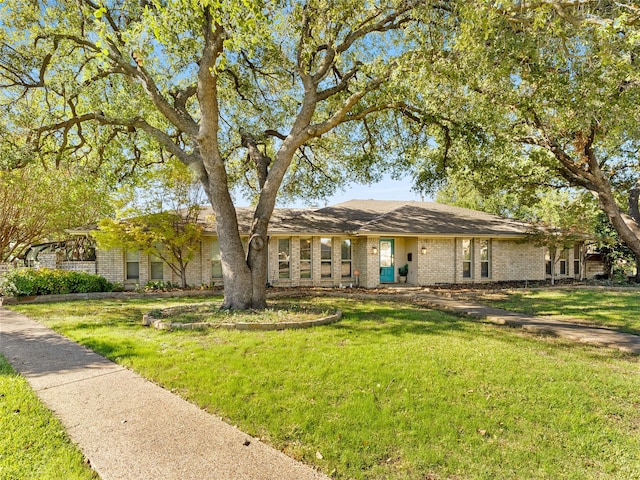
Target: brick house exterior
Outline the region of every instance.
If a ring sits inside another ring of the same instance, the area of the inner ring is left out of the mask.
[[[419,286],[442,284],[467,284],[509,281],[540,281],[549,277],[546,250],[527,241],[528,224],[477,211],[427,202],[354,200],[320,209],[276,209],[270,222],[268,248],[268,282],[274,286],[358,286],[374,288],[386,283],[399,282],[398,268],[408,264],[407,284]],[[159,265],[156,260],[140,252],[126,252],[116,249],[105,251],[97,249],[95,265],[86,268],[128,288],[146,284],[150,280],[180,283],[167,264]],[[211,220],[211,208],[203,208],[198,220],[205,229],[199,249],[187,268],[188,285],[223,285],[215,225]],[[565,251],[563,270],[556,264],[556,278],[583,278],[582,246]],[[253,212],[247,208],[237,208],[237,214],[243,240],[247,241]]]

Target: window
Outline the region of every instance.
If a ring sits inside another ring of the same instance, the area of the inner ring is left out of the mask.
[[[552,275],[552,268],[551,253],[548,251],[546,251],[545,256],[545,261],[546,275]]]
[[[471,239],[462,239],[463,274],[463,278],[472,278],[472,272],[473,250],[473,244]]]
[[[321,278],[332,278],[332,238],[321,238]]]
[[[216,237],[216,239],[212,240],[211,247],[211,275],[212,279],[220,279],[223,277],[222,272],[221,259],[220,254],[219,241]]]
[[[479,244],[480,254],[481,278],[491,278],[491,271],[490,267],[491,259],[491,243],[488,239],[486,240],[480,240]]]
[[[580,244],[575,244],[574,247],[574,274],[575,276],[579,276],[581,272],[580,273],[581,267],[581,261],[580,263],[581,251]]]
[[[341,240],[341,278],[350,278],[352,275],[352,251],[351,240],[347,239]]]
[[[150,267],[150,280],[163,280],[164,276],[163,271],[163,263],[162,259],[154,255],[149,255]]]
[[[126,251],[126,280],[139,280],[139,263],[140,255],[139,251]]]
[[[566,250],[562,250],[560,260],[560,275],[567,275],[568,273],[567,263],[568,254],[568,250],[564,249]]]
[[[278,256],[279,266],[278,264],[279,271],[278,275],[280,279],[286,279],[290,278],[290,239],[286,238],[284,239],[278,239]]]
[[[300,279],[312,279],[312,272],[311,268],[312,262],[312,238],[300,238]]]

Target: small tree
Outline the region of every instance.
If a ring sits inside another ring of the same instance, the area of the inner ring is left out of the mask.
[[[0,170],[0,261],[8,261],[22,257],[30,246],[35,243],[63,238],[65,229],[82,226],[94,222],[99,218],[111,213],[110,198],[104,187],[100,181],[89,177],[81,171],[60,173],[48,171],[37,165],[30,165],[22,169],[10,171]]]
[[[551,285],[555,285],[556,275],[556,266],[561,258],[563,251],[573,247],[575,243],[584,239],[584,234],[580,233],[575,225],[571,226],[558,227],[540,222],[533,225],[530,231],[530,239],[535,245],[546,247],[549,253],[549,257],[551,264]]]
[[[531,224],[529,240],[535,244],[548,249],[551,265],[551,284],[555,285],[556,265],[562,257],[562,252],[573,247],[575,243],[584,241],[588,236],[588,228],[590,224],[590,211],[583,197],[572,197],[569,192],[557,192],[550,191],[548,195],[541,199],[537,205],[530,212],[531,216],[529,220]]]
[[[132,250],[137,250],[149,255],[153,255],[163,260],[180,279],[183,288],[187,286],[186,272],[187,266],[193,258],[201,239],[202,228],[197,222],[199,206],[193,206],[179,211],[153,213],[125,220],[102,219],[99,223],[99,230],[93,233],[100,248],[106,249],[115,248],[122,248]]]

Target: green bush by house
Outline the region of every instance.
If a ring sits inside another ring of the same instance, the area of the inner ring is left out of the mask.
[[[43,268],[39,269],[25,268],[8,272],[0,285],[0,295],[13,297],[41,295],[98,292],[107,292],[113,290],[113,284],[98,275],[83,272],[47,269]]]

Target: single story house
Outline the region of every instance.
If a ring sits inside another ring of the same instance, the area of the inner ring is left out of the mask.
[[[527,241],[528,224],[477,211],[430,202],[363,200],[351,200],[337,205],[316,209],[276,209],[269,225],[268,256],[269,260],[268,281],[272,286],[358,286],[370,288],[399,282],[399,268],[406,265],[408,270],[406,283],[417,286],[510,281],[540,281],[549,277],[551,266],[546,249]],[[88,270],[131,288],[154,280],[179,282],[170,268],[159,260],[136,251],[108,250],[95,249],[95,267]],[[187,281],[189,285],[221,285],[223,281],[215,224],[211,219],[211,209],[203,207],[198,220],[205,229],[197,254],[187,267]],[[582,245],[576,244],[576,248],[565,251],[556,265],[556,278],[582,278]],[[252,218],[252,209],[238,208],[237,213],[242,237],[247,241]],[[83,235],[88,232],[78,230],[71,234]]]

